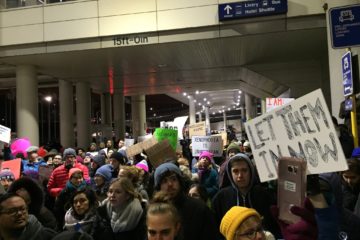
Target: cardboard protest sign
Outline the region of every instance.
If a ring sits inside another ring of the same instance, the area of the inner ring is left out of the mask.
[[[192,139],[192,155],[195,156],[199,156],[202,151],[208,151],[214,154],[214,156],[219,157],[217,156],[222,156],[223,148],[222,138],[221,135],[215,135],[211,136],[193,136]]]
[[[197,123],[190,125],[189,126],[189,137],[192,138],[192,136],[206,136],[206,126],[205,121]]]
[[[164,140],[154,145],[150,148],[145,151],[151,163],[155,168],[164,162],[165,160],[172,159],[176,160],[177,159],[176,154],[174,150],[167,139]]]
[[[165,139],[169,140],[169,142],[173,149],[176,150],[177,143],[178,139],[178,132],[177,130],[162,128],[156,128],[154,134],[154,136],[158,142],[160,142]]]
[[[221,136],[223,144],[223,148],[226,144],[227,146],[227,132],[221,131],[223,132],[221,132],[218,134],[211,135],[214,136]]]
[[[0,141],[7,143],[10,143],[11,137],[11,129],[4,126],[0,125]]]
[[[150,133],[149,135],[142,136],[138,136],[137,141],[137,143],[139,143],[149,139],[153,137]]]
[[[18,179],[20,177],[21,165],[21,160],[22,159],[18,158],[13,160],[3,161],[1,163],[1,170],[3,169],[7,169],[11,170],[15,177],[15,179]]]
[[[150,135],[151,137],[143,141],[136,144],[130,146],[126,148],[126,153],[128,157],[131,157],[141,153],[145,150],[156,144],[158,142],[155,138]]]
[[[307,160],[307,174],[315,174],[347,170],[347,164],[341,145],[337,136],[323,95],[320,89],[319,89],[270,112],[264,114],[244,124],[250,143],[259,175],[262,182],[271,180],[277,178],[277,171],[278,157],[283,156],[297,157]]]

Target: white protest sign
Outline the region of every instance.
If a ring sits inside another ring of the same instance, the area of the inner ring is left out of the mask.
[[[266,98],[266,112],[268,112],[274,109],[282,106],[288,103],[289,103],[295,99],[293,98]]]
[[[127,147],[134,145],[134,143],[135,139],[133,139],[125,138],[124,145]]]
[[[4,126],[0,125],[0,141],[7,143],[9,143],[11,138],[11,129]]]
[[[245,127],[250,143],[261,182],[272,180],[277,178],[277,170],[278,158],[281,156],[287,156],[303,158],[307,161],[307,174],[315,174],[338,171],[343,171],[347,169],[347,163],[340,143],[335,131],[330,114],[320,88],[302,97],[272,111],[262,115],[245,123]]]
[[[160,125],[161,128],[167,128],[171,129],[178,130],[178,139],[183,139],[183,129],[186,122],[188,118],[188,116],[181,116],[183,117],[179,117],[175,118],[173,122],[161,122]]]
[[[192,155],[195,156],[199,156],[202,151],[208,151],[214,154],[214,156],[219,157],[217,156],[222,156],[223,148],[223,144],[221,135],[216,135],[218,136],[193,136],[192,139]]]

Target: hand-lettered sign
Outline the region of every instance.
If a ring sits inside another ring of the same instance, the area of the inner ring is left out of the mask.
[[[314,174],[347,170],[347,165],[346,160],[340,143],[335,131],[332,120],[322,93],[320,89],[318,89],[281,107],[260,116],[245,123],[246,132],[249,138],[250,143],[259,175],[262,182],[277,178],[277,171],[278,157],[283,156],[297,157],[307,160],[307,174]]]
[[[221,135],[215,135],[211,136],[193,136],[192,139],[192,155],[195,156],[199,156],[201,152],[206,151],[208,151],[214,154],[214,156],[218,157],[222,156],[223,148],[223,143]]]

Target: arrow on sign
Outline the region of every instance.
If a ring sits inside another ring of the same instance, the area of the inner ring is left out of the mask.
[[[230,10],[232,10],[232,7],[230,5],[226,5],[224,9],[226,12],[226,14],[230,14]]]

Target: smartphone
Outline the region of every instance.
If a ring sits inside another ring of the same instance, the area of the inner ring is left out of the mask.
[[[288,223],[295,223],[301,219],[289,211],[292,205],[302,206],[305,198],[306,188],[306,161],[303,159],[288,157],[280,157],[278,164],[278,196],[279,218],[281,220]]]

